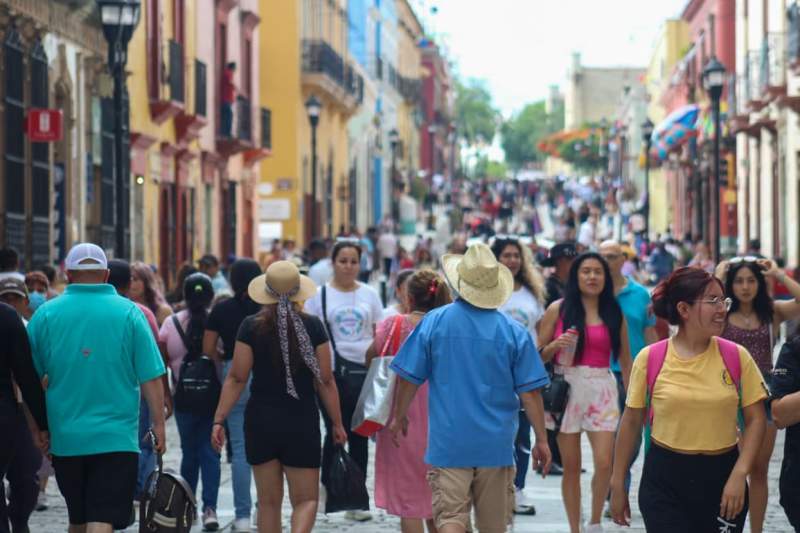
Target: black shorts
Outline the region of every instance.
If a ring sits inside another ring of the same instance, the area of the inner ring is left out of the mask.
[[[721,497],[724,487],[738,458],[738,451],[734,449],[719,455],[687,455],[674,452],[652,443],[646,455],[639,490],[639,507],[645,523],[646,530],[650,533],[706,533],[714,531],[725,531],[731,533],[742,533],[748,509],[748,492],[745,487],[745,505],[739,515],[731,522],[719,517]]]
[[[114,452],[81,456],[53,456],[52,462],[59,489],[66,501],[70,525],[81,525],[91,522],[110,523],[116,529],[124,529],[130,524],[137,479],[139,454],[130,452]]]
[[[297,468],[320,468],[321,460],[321,438],[319,412],[315,402],[310,402],[308,407],[296,410],[260,405],[251,398],[245,411],[244,427],[246,456],[249,464],[258,465],[277,459],[282,465]]]

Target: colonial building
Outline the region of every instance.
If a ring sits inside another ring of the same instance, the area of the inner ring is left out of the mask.
[[[213,253],[225,259],[230,255],[253,256],[255,240],[255,190],[257,173],[253,167],[270,152],[261,129],[269,129],[263,123],[257,88],[259,61],[257,0],[230,2],[223,0],[145,0],[143,4],[142,19],[130,43],[129,78],[128,84],[133,112],[130,117],[131,169],[133,175],[132,212],[132,257],[157,265],[169,284],[181,263],[192,262],[205,253]],[[220,130],[221,100],[220,92],[225,66],[229,63],[236,63],[234,81],[236,98],[231,132]]]
[[[20,253],[23,269],[61,261],[72,243],[90,239],[113,249],[115,220],[114,201],[114,183],[106,180],[112,161],[108,123],[113,124],[113,111],[110,105],[110,81],[106,66],[107,45],[103,37],[95,1],[3,0],[0,4],[0,123],[0,149],[3,159],[0,169],[0,246],[12,246]],[[63,131],[60,140],[53,142],[33,142],[24,134],[26,118],[34,108],[57,109],[62,113]]]

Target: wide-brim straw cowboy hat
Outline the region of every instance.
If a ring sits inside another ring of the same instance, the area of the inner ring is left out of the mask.
[[[446,278],[452,289],[457,292],[459,296],[474,306],[485,309],[497,309],[506,302],[513,292],[514,288],[514,280],[511,271],[505,266],[498,262],[488,245],[481,243],[477,243],[470,246],[464,255],[448,254],[441,257],[442,267]]]
[[[254,278],[248,285],[248,293],[251,299],[260,304],[272,304],[278,302],[278,297],[268,292],[268,287],[280,296],[295,291],[297,292],[289,297],[292,302],[303,302],[315,295],[318,288],[312,279],[299,273],[297,266],[289,261],[278,261],[273,263],[267,268],[266,273]]]

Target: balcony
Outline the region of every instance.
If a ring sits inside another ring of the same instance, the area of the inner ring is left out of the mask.
[[[271,156],[272,141],[271,130],[271,110],[267,108],[261,108],[259,111],[260,133],[260,139],[255,148],[247,150],[244,155],[245,165],[251,166],[265,158]]]
[[[157,83],[157,98],[151,98],[150,103],[151,118],[156,124],[161,124],[176,116],[184,110],[185,93],[184,88],[184,72],[183,47],[180,43],[170,40],[168,44],[167,80],[159,79]]]
[[[326,42],[319,40],[305,39],[302,43],[302,60],[303,84],[320,92],[325,97],[347,113],[353,113],[362,100],[363,90],[363,80],[343,58]]]
[[[779,96],[786,94],[786,64],[787,56],[785,35],[782,33],[769,33],[764,40],[762,47],[760,61],[761,59],[760,71],[761,93],[766,100],[771,100]]]
[[[760,111],[767,103],[762,92],[761,76],[758,74],[764,74],[760,71],[762,63],[761,59],[762,51],[748,51],[745,57],[744,72],[746,88],[745,92],[746,96],[745,104],[750,112]]]
[[[398,78],[398,90],[408,104],[415,104],[420,101],[421,89],[421,80],[405,77],[401,75]]]
[[[219,136],[217,140],[217,150],[223,157],[228,158],[234,155],[244,152],[253,148],[252,135],[252,108],[250,100],[239,95],[235,106],[234,121],[232,130],[233,137],[225,137]]]
[[[193,105],[186,105],[184,109],[179,113],[175,120],[176,134],[178,143],[184,145],[198,138],[201,130],[207,123],[206,113],[207,101],[207,68],[204,62],[195,59],[194,64],[194,90],[193,94],[194,100]]]

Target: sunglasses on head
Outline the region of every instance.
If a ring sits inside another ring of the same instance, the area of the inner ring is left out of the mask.
[[[737,257],[731,258],[728,262],[729,265],[733,265],[743,263],[754,263],[758,262],[759,258],[755,256],[744,256],[742,257]]]
[[[494,241],[507,241],[518,242],[521,240],[521,236],[516,234],[496,234],[494,237]]]
[[[360,244],[361,240],[355,237],[337,237],[335,241],[337,243],[345,243]]]

